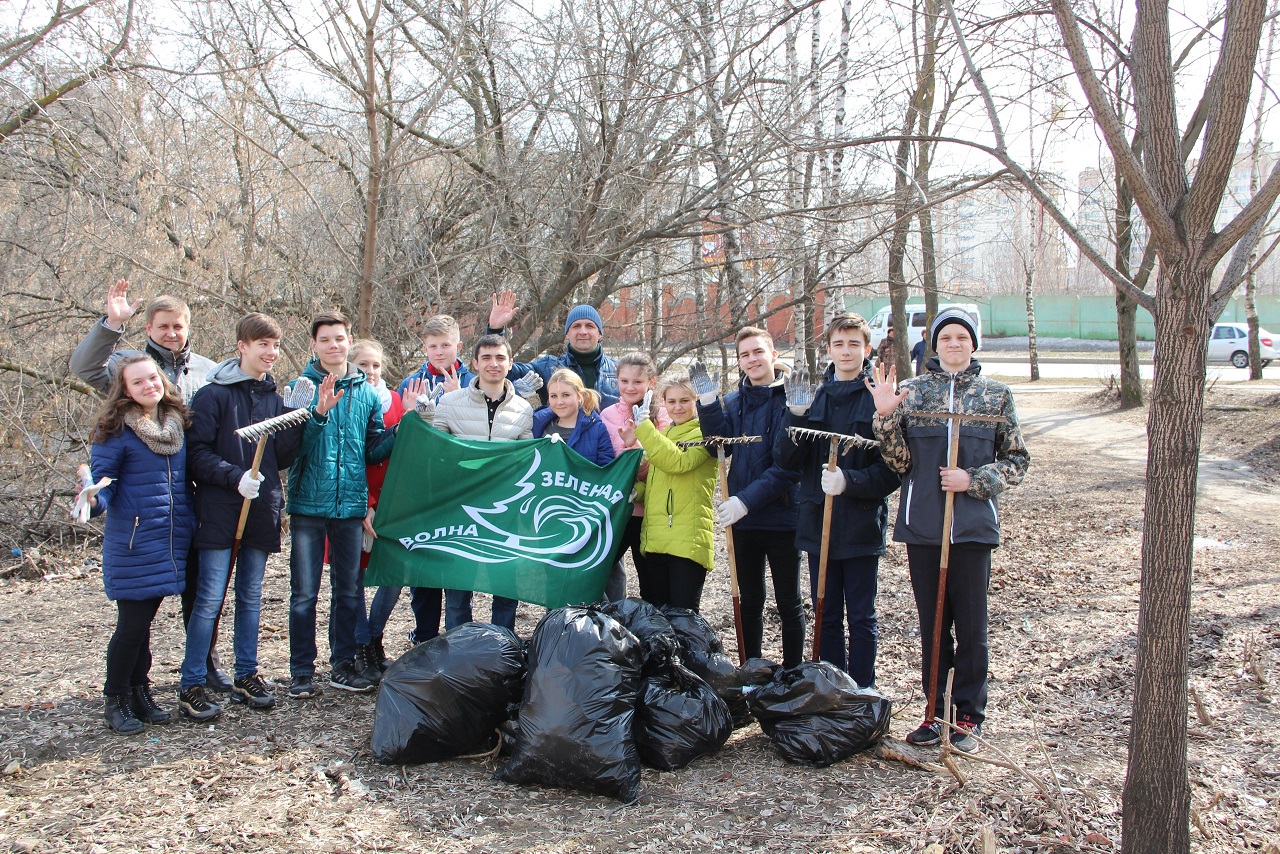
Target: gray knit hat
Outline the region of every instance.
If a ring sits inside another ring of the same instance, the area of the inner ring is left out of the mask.
[[[967,329],[973,341],[975,351],[979,349],[980,343],[975,321],[969,313],[959,308],[952,307],[939,312],[935,318],[930,328],[930,347],[933,351],[937,352],[937,341],[939,333],[944,326],[954,323],[958,323]]]

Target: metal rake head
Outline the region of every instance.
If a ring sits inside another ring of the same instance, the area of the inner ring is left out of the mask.
[[[848,435],[802,427],[790,426],[786,429],[793,441],[802,438],[818,440],[828,440],[838,443],[838,453],[843,454],[854,448],[862,448],[866,449],[879,447],[880,442],[856,435]]]
[[[272,434],[303,423],[311,417],[312,413],[307,409],[295,409],[280,415],[246,426],[235,431],[237,436],[249,442],[255,442]]]
[[[713,448],[728,445],[746,444],[763,441],[761,436],[752,436],[730,437],[713,436],[705,437],[701,440],[695,441],[680,442],[676,445],[683,449],[694,447],[706,447]]]

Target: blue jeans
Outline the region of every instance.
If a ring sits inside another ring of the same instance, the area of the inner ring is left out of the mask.
[[[875,687],[875,663],[878,641],[878,627],[875,603],[878,585],[878,555],[839,560],[829,559],[828,563],[819,652],[821,659],[847,672],[861,688]],[[819,554],[809,553],[811,591],[816,608]],[[847,656],[846,651],[845,617],[848,621]]]
[[[445,590],[446,631],[473,620],[472,604],[473,596],[471,591]],[[493,625],[504,627],[514,632],[518,600],[497,596],[493,596],[491,621]]]
[[[289,626],[290,636],[290,671],[292,676],[314,676],[316,654],[316,606],[323,569],[325,541],[329,543],[331,597],[328,633],[331,666],[354,659],[357,615],[361,608],[359,559],[362,541],[362,518],[330,519],[299,514],[291,514],[291,588]]]
[[[437,637],[440,632],[442,593],[441,588],[429,588],[413,587],[411,591],[411,605],[415,619],[415,626],[408,637],[411,643],[418,644]]]
[[[371,637],[382,637],[392,612],[398,601],[402,588],[379,586],[368,608],[368,632]]]
[[[186,688],[204,684],[214,625],[219,613],[230,572],[231,549],[199,549],[199,568],[196,593],[187,628],[185,653],[181,669],[181,687]],[[262,588],[267,552],[242,546],[238,554],[234,577],[234,623],[233,646],[235,662],[234,678],[242,678],[257,672],[257,660]]]

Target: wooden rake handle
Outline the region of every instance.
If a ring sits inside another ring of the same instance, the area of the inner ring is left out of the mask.
[[[740,665],[745,664],[746,658],[745,640],[733,533],[731,525],[725,525],[725,534],[728,560],[730,573],[731,597],[739,661]],[[719,485],[722,501],[727,501],[730,496],[728,488],[726,471],[727,467],[724,443],[717,443],[717,464]]]
[[[822,629],[827,571],[829,556],[829,546],[834,496],[826,493],[824,501],[824,507],[815,608],[815,622],[812,652],[812,660],[821,660],[819,655]],[[838,438],[831,438],[826,470],[834,472],[837,468],[837,461],[840,443]]]

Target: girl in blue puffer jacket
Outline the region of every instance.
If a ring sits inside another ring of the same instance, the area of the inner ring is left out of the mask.
[[[93,479],[110,478],[112,482],[88,500],[95,516],[106,512],[102,566],[106,595],[117,604],[117,625],[107,648],[107,671],[104,692],[106,722],[116,733],[140,733],[146,723],[164,723],[171,715],[156,704],[149,687],[151,625],[164,596],[180,594],[185,586],[185,564],[196,526],[191,489],[187,479],[184,433],[190,419],[178,391],[160,374],[151,358],[142,353],[123,358],[92,430],[91,469]]]

